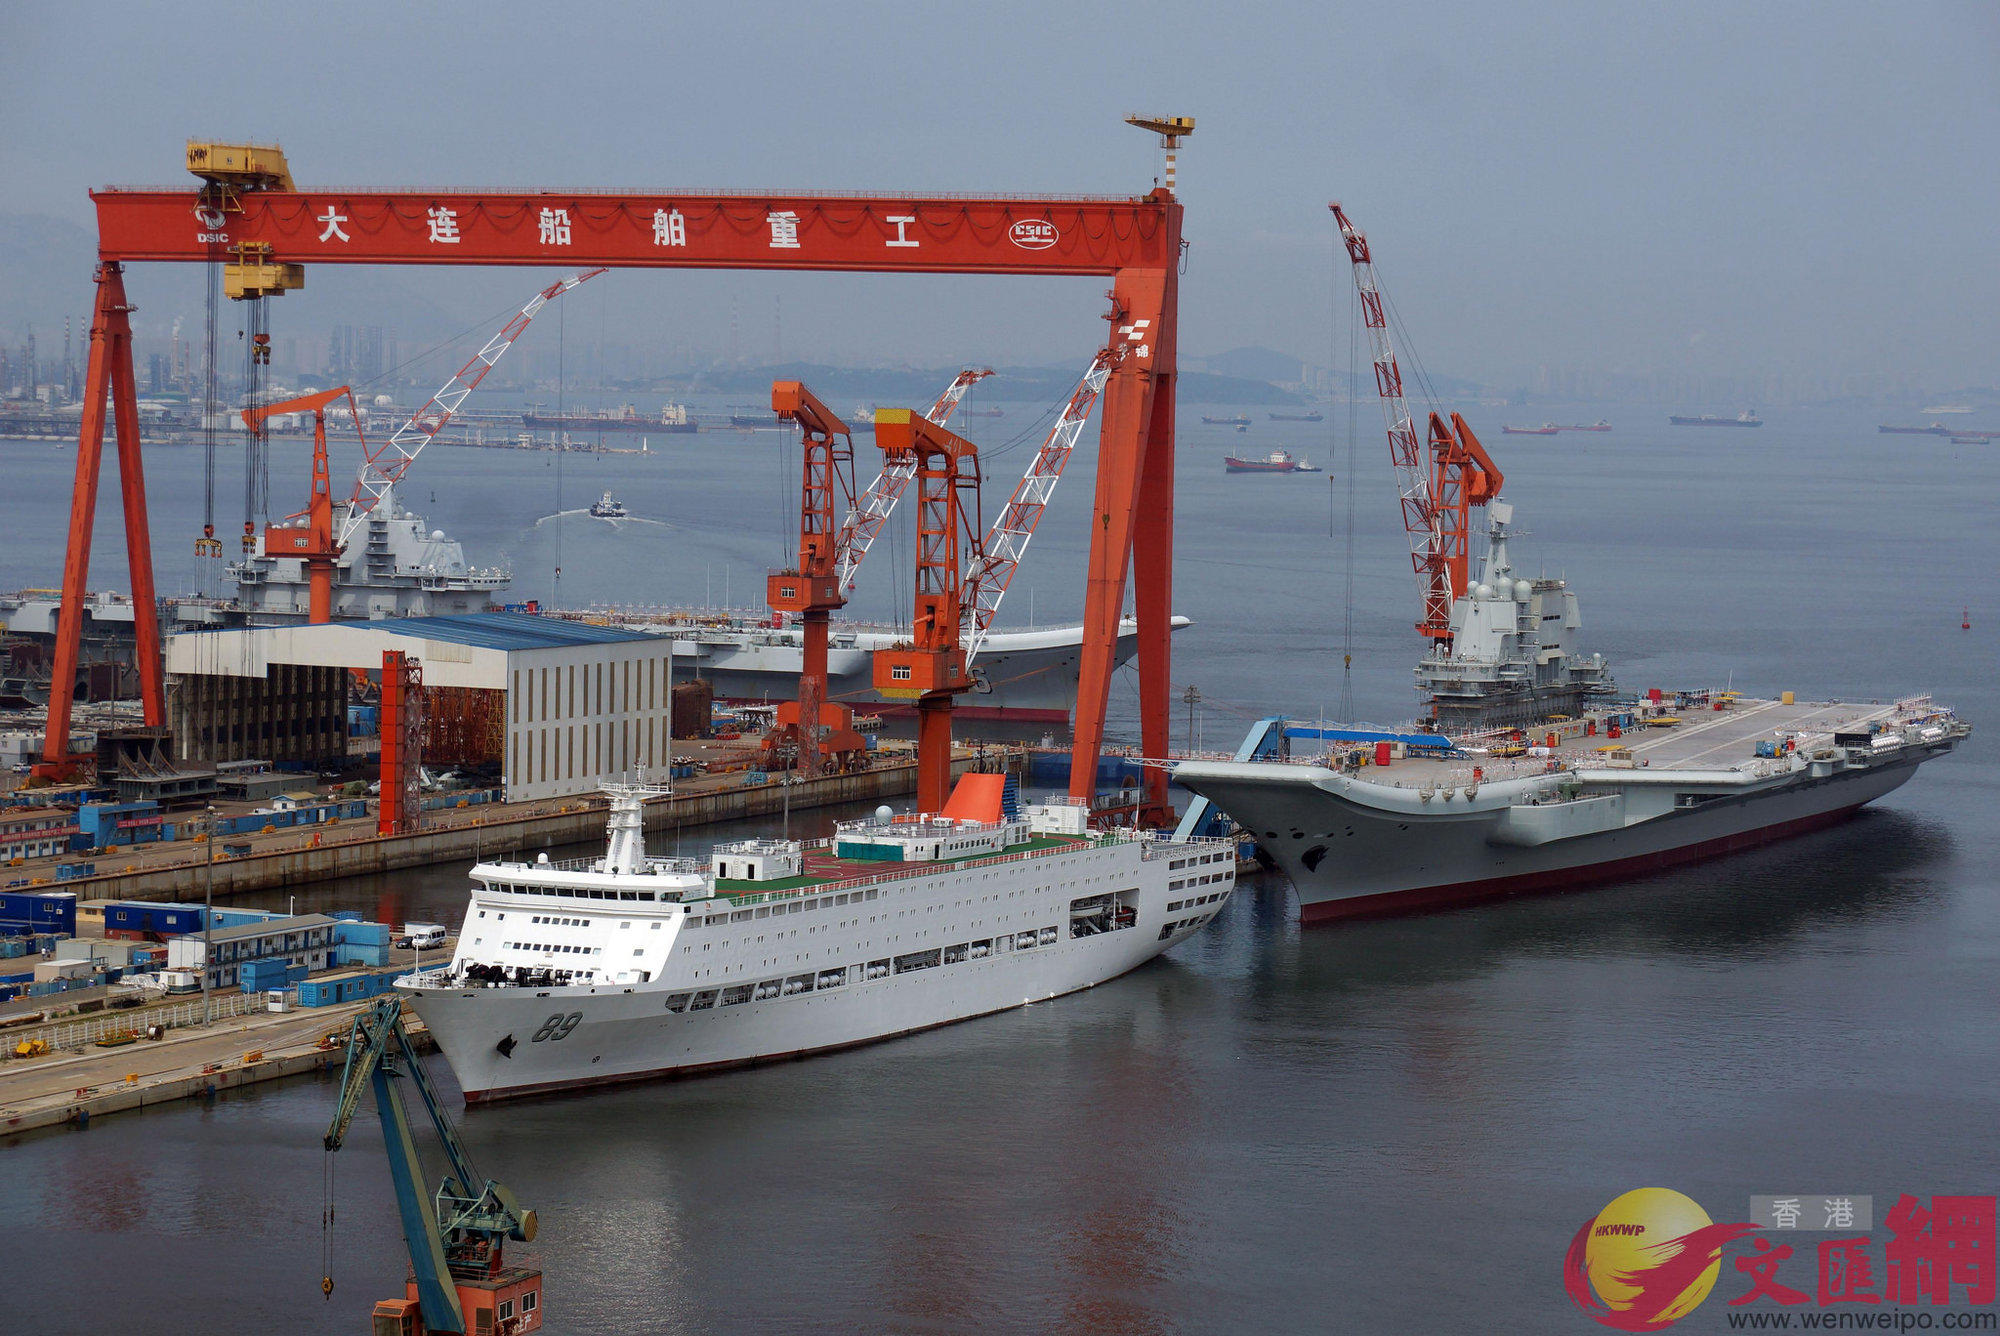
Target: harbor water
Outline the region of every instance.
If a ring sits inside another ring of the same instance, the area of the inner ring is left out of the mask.
[[[1605,409],[1540,407],[1473,413],[1517,511],[1516,566],[1568,578],[1583,600],[1582,647],[1605,651],[1621,684],[1878,699],[1928,690],[1976,726],[1972,740],[1850,823],[1771,847],[1587,892],[1301,931],[1281,879],[1252,875],[1211,928],[1146,967],[1083,994],[839,1055],[725,1075],[481,1109],[461,1119],[474,1161],[540,1213],[548,1330],[585,1333],[779,1331],[1589,1331],[1562,1290],[1563,1253],[1581,1223],[1629,1188],[1675,1187],[1720,1220],[1746,1220],[1752,1194],[1872,1194],[1878,1222],[1897,1194],[1991,1194],[2000,1170],[1990,1131],[2000,1090],[2000,782],[1991,737],[1999,722],[1993,448],[1876,434],[1874,410],[1765,410],[1759,430],[1674,430],[1664,408],[1610,412],[1613,433],[1502,438],[1500,421],[1594,421]],[[405,1264],[377,1129],[363,1116],[336,1161],[330,1245],[323,1230],[324,1132],[335,1087],[306,1078],[0,1144],[10,1274],[52,1282],[17,1288],[8,1330],[363,1330],[373,1299],[399,1292]],[[1231,748],[1252,718],[1278,710],[1395,722],[1410,716],[1417,598],[1374,406],[1349,454],[1342,406],[1323,423],[1208,429],[1182,404],[1177,527],[1175,690],[1200,689],[1191,731],[1206,749]],[[566,458],[564,510],[611,488],[641,522],[553,521],[551,457],[459,449],[427,453],[406,501],[484,562],[512,561],[519,597],[549,597],[561,528],[564,604],[722,602],[748,604],[781,547],[787,447],[770,432],[651,443],[663,455]],[[1,589],[55,579],[73,450],[3,441]],[[1002,617],[1050,623],[1078,611],[1092,461],[1080,451]],[[463,870],[445,867],[302,893],[297,907],[456,921]],[[161,459],[152,472],[163,589],[195,579],[167,513],[188,513],[190,476]],[[886,616],[909,595],[909,545],[882,540],[858,611]],[[1225,476],[1222,455],[1284,447],[1326,474]],[[1726,1266],[1713,1298],[1675,1330],[1721,1331],[1746,1279]],[[113,489],[96,555],[100,587],[123,584]],[[1132,738],[1131,670],[1114,686],[1113,731]],[[1012,409],[972,433],[999,445],[1031,416]],[[304,456],[284,445],[273,468],[275,499]],[[988,476],[1017,474],[1033,443],[996,456]],[[1811,1291],[1810,1237],[1784,1280]],[[325,1246],[337,1288],[320,1298]]]

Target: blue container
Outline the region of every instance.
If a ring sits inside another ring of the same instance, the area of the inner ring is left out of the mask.
[[[104,925],[107,936],[116,938],[166,937],[197,933],[202,930],[202,909],[198,906],[139,901],[135,902],[114,902],[105,906]]]
[[[337,921],[333,929],[333,941],[340,944],[372,946],[377,945],[388,946],[392,939],[392,930],[389,924],[360,921]]]
[[[363,914],[359,911],[336,910],[328,912],[326,916],[338,922],[363,922]]]
[[[73,892],[53,892],[12,891],[0,893],[0,935],[39,935],[75,936],[77,895]]]
[[[391,989],[394,976],[388,973],[356,973],[326,977],[301,982],[298,987],[298,1004],[303,1007],[326,1006],[373,997]]]
[[[390,964],[390,946],[386,943],[378,944],[356,943],[351,942],[337,946],[332,953],[340,967],[382,967]]]
[[[234,908],[217,908],[210,912],[210,927],[217,930],[232,927],[266,923],[284,919],[290,916],[281,911]]]

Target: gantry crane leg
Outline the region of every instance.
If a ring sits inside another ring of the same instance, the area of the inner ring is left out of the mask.
[[[1138,515],[1134,531],[1133,576],[1139,682],[1142,753],[1148,757],[1167,757],[1170,744],[1168,727],[1171,692],[1170,646],[1173,561],[1175,448],[1174,433],[1175,400],[1170,378],[1162,378],[1152,397],[1148,442],[1138,487]],[[1168,797],[1168,771],[1155,765],[1145,770],[1142,807],[1136,822],[1143,827],[1172,826],[1175,818]]]
[[[1125,354],[1107,383],[1102,400],[1102,419],[1069,791],[1074,798],[1093,798],[1128,571],[1143,529],[1136,592],[1140,642],[1141,732],[1148,755],[1165,755],[1170,689],[1169,600],[1172,580],[1172,461],[1175,277],[1171,270],[1123,269],[1115,277],[1112,348]],[[1166,774],[1154,771],[1149,777],[1147,806],[1166,804]],[[1165,440],[1156,463],[1152,450]],[[1164,413],[1155,405],[1163,397]]]
[[[156,727],[165,724],[163,671],[148,527],[128,305],[119,262],[103,261],[97,271],[98,296],[92,326],[54,662],[41,773],[57,778],[69,772],[67,745],[72,708],[101,463],[107,403],[114,420],[135,626],[135,653],[146,725]]]

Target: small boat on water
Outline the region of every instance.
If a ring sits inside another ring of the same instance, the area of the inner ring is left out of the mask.
[[[1519,427],[1503,425],[1502,430],[1503,434],[1517,434],[1547,436],[1556,435],[1563,429],[1554,423],[1545,423],[1539,427]]]
[[[1301,468],[1302,462],[1280,448],[1259,459],[1245,459],[1232,456],[1225,456],[1226,473],[1288,473],[1304,471],[1317,471],[1310,468]]]
[[[595,517],[610,519],[623,518],[627,516],[628,512],[624,504],[616,499],[609,490],[602,494],[601,499],[590,506],[590,514]]]

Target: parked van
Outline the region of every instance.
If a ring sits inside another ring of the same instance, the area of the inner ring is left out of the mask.
[[[404,925],[403,936],[397,943],[399,947],[423,950],[442,948],[446,941],[446,928],[443,924],[410,922]]]

